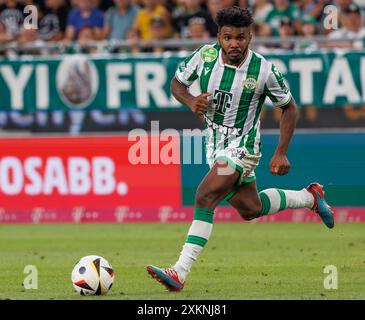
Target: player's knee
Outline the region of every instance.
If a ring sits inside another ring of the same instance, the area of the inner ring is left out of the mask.
[[[261,216],[261,204],[253,204],[249,207],[240,208],[242,207],[237,208],[237,210],[240,215],[243,219],[248,221],[252,220]]]
[[[227,191],[223,188],[217,187],[209,189],[202,189],[198,188],[196,192],[195,198],[195,202],[198,207],[209,207],[214,203],[218,201],[225,193]]]
[[[195,199],[195,204],[199,207],[210,207],[214,200],[214,195],[211,193],[207,192],[203,190],[199,190],[196,192]]]

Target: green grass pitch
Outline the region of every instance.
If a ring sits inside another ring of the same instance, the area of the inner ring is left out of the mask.
[[[177,293],[167,292],[162,285],[150,278],[146,271],[145,266],[150,263],[160,266],[168,266],[176,261],[190,224],[98,224],[18,225],[0,225],[0,299],[128,299],[132,300],[149,299],[365,299],[365,241],[363,224],[339,224],[331,231],[321,224],[281,224],[215,223],[211,239],[199,259],[193,267],[183,292]],[[112,265],[116,273],[114,285],[108,295],[103,297],[80,297],[73,289],[70,278],[71,270],[80,257],[91,254],[104,256]],[[22,284],[26,276],[23,272],[25,265],[35,265],[38,270],[38,290],[25,290]],[[325,265],[336,265],[338,273],[338,290],[324,290],[324,269]]]

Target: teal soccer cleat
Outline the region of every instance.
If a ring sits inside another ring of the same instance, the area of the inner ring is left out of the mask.
[[[165,286],[167,290],[175,292],[181,291],[184,287],[185,282],[181,282],[175,269],[171,268],[162,269],[152,265],[148,265],[147,268],[147,272],[156,280]]]
[[[314,200],[314,204],[311,210],[318,214],[321,218],[324,224],[329,228],[333,228],[334,226],[334,214],[332,210],[328,204],[327,203],[324,196],[323,186],[318,183],[312,183],[305,189],[313,195]]]

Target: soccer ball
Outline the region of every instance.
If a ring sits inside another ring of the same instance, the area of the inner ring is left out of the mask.
[[[72,270],[71,277],[74,289],[81,295],[104,295],[111,289],[114,279],[115,274],[112,267],[107,260],[100,256],[94,255],[82,257]]]

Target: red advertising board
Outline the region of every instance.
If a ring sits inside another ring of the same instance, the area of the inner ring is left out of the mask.
[[[135,140],[129,141],[127,136],[102,136],[74,137],[14,138],[0,139],[0,223],[83,222],[189,222],[193,219],[194,207],[182,205],[182,190],[179,139],[160,141],[158,137],[146,135],[143,142]],[[295,209],[253,220],[249,223],[264,222],[320,222],[319,216],[307,209]],[[363,207],[335,207],[335,222],[365,222],[365,211]],[[233,207],[218,207],[215,211],[215,221],[232,222],[239,222],[243,221]],[[138,150],[138,146],[143,146],[144,151]]]
[[[127,136],[104,136],[102,137],[38,138],[18,138],[0,139],[0,207],[4,210],[19,210],[23,211],[39,208],[53,209],[57,208],[70,209],[77,207],[96,208],[100,209],[121,206],[130,206],[152,208],[163,206],[181,206],[181,187],[180,168],[179,164],[132,164],[136,161],[130,152],[131,148],[136,145],[136,141],[129,141]],[[157,150],[161,150],[165,144],[160,143]],[[151,144],[151,137],[147,137],[146,143]]]

